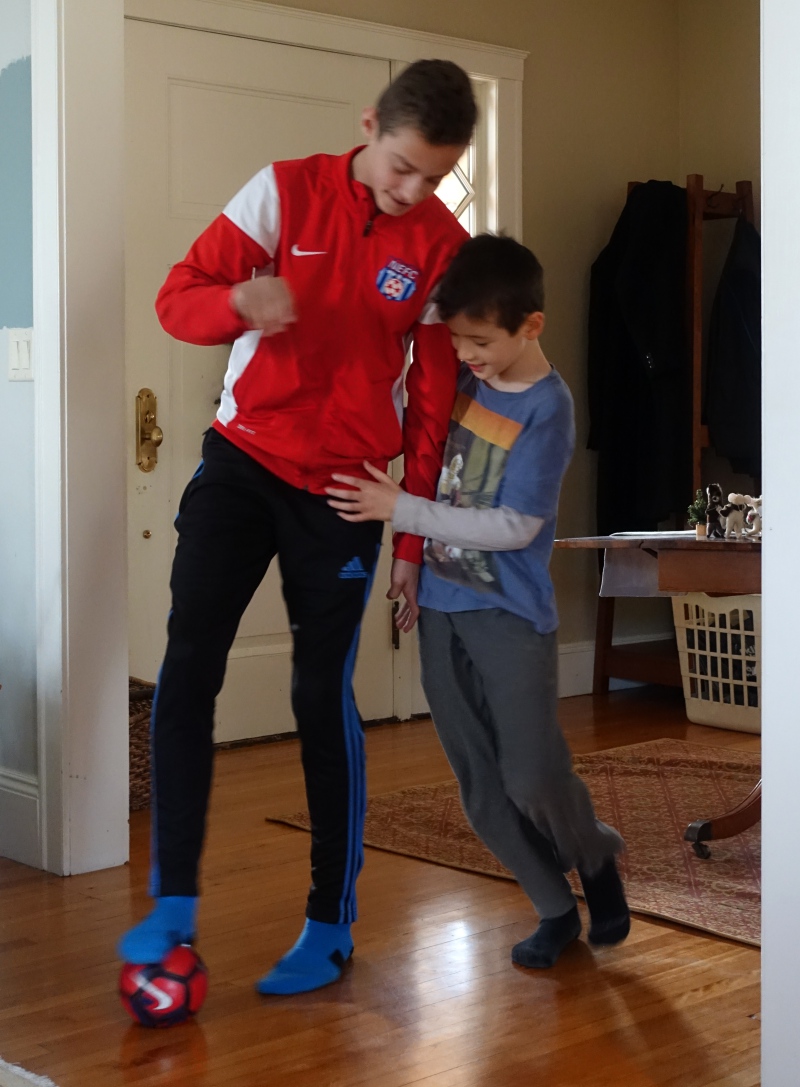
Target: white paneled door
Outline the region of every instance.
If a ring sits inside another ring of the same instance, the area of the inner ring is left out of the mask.
[[[182,490],[199,463],[202,437],[214,417],[230,349],[197,347],[173,341],[160,329],[152,303],[168,271],[244,182],[269,162],[321,152],[342,153],[359,141],[361,108],[371,103],[390,78],[390,62],[129,20],[126,24],[126,362],[129,415],[129,574],[131,674],[154,680],[164,652],[170,566],[176,540],[173,524]],[[291,638],[275,563],[246,613],[229,658],[226,682],[217,707],[217,739],[224,741],[284,732],[295,728],[290,707]],[[388,532],[374,593],[364,623],[356,682],[357,701],[366,720],[394,714],[391,609],[384,597],[390,562]],[[164,431],[155,469],[145,473],[136,465],[135,408],[137,393],[147,387],[157,396],[157,425]]]

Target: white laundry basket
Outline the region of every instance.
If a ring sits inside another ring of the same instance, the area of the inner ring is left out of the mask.
[[[713,597],[703,593],[689,593],[672,599],[673,613],[679,652],[687,716],[695,723],[755,733],[761,731],[761,597],[757,595]]]

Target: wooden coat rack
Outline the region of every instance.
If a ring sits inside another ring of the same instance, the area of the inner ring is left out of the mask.
[[[687,504],[703,483],[702,460],[704,450],[710,447],[708,428],[702,419],[704,379],[703,356],[703,225],[705,221],[743,217],[749,223],[754,223],[752,182],[738,181],[735,192],[705,190],[703,174],[687,175],[687,250],[686,305],[687,339],[690,357],[692,458],[691,463],[691,480],[687,480]],[[611,677],[639,682],[682,686],[677,649],[673,640],[637,643],[624,646],[613,646],[614,597],[599,597],[597,619],[593,687],[593,694],[607,694]],[[641,182],[629,182],[628,193]]]

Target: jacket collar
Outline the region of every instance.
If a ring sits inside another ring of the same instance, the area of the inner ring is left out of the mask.
[[[389,222],[396,223],[410,224],[420,218],[424,218],[428,213],[434,196],[429,197],[412,208],[402,216],[396,217],[378,212],[372,192],[366,185],[355,180],[352,175],[352,163],[354,158],[367,145],[359,145],[345,154],[334,158],[333,170],[337,188],[350,211],[365,222],[374,217],[375,226],[382,230]]]
[[[333,171],[338,190],[348,206],[359,213],[370,212],[376,208],[371,191],[363,184],[354,179],[352,173],[352,164],[355,157],[367,145],[358,145],[347,153],[334,158]]]

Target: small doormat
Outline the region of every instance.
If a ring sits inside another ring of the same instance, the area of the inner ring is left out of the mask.
[[[0,1059],[0,1087],[48,1087],[56,1087],[52,1080],[46,1077],[37,1075],[17,1066]]]
[[[129,811],[137,811],[147,808],[150,802],[151,782],[150,757],[150,722],[155,685],[135,677],[129,677],[129,746],[130,778]]]
[[[755,946],[760,945],[760,829],[759,825],[736,837],[711,844],[711,859],[698,859],[682,837],[690,821],[725,813],[748,795],[760,776],[759,755],[710,747],[677,740],[663,739],[574,757],[574,767],[590,789],[599,818],[615,826],[626,840],[627,850],[620,861],[631,909]],[[365,843],[376,848],[494,877],[513,878],[475,836],[462,813],[456,781],[408,788],[370,798],[365,828]],[[308,812],[298,812],[268,820],[309,830]]]

